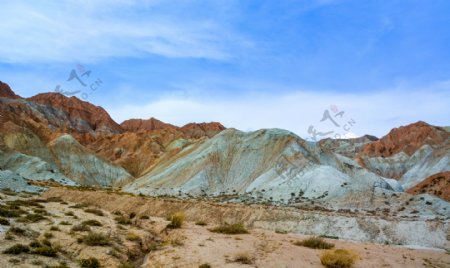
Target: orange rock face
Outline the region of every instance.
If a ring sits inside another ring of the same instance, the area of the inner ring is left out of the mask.
[[[425,144],[432,145],[441,145],[447,143],[450,138],[450,133],[439,127],[432,126],[424,122],[420,121],[419,122],[406,126],[395,128],[389,132],[390,133],[379,140],[366,145],[360,155],[372,157],[388,157],[400,152],[403,152],[411,156],[414,152]]]
[[[407,192],[413,194],[420,194],[427,193],[432,194],[450,202],[450,171],[444,172],[433,175],[427,178],[417,185],[412,188],[408,189]]]
[[[181,131],[187,135],[188,137],[195,138],[200,138],[205,136],[210,137],[211,137],[224,130],[225,130],[225,128],[221,123],[215,122],[212,122],[208,123],[191,123],[181,127]]]
[[[121,127],[126,131],[132,132],[142,130],[147,130],[168,129],[177,129],[177,127],[173,125],[165,123],[159,120],[154,118],[151,118],[147,120],[139,119],[130,119],[125,121],[121,123]]]
[[[16,95],[11,89],[8,84],[4,83],[0,81],[0,97],[3,97],[16,99],[20,98],[20,96]]]
[[[62,111],[66,112],[71,121],[71,125],[75,126],[76,130],[82,133],[96,131],[96,132],[117,133],[122,133],[122,128],[115,122],[114,122],[107,112],[101,107],[90,104],[75,97],[70,97],[70,98],[58,93],[42,93],[28,99],[31,101],[61,110]]]

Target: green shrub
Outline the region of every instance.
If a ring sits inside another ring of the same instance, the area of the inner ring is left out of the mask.
[[[0,205],[0,215],[1,217],[10,218],[14,218],[19,217],[25,212],[21,210],[16,208],[12,208],[7,206]]]
[[[46,234],[45,232],[43,236],[47,239],[50,239],[54,237],[55,236],[51,233],[49,232],[46,232]]]
[[[178,212],[168,217],[168,220],[171,222],[166,226],[169,228],[174,229],[181,228],[183,223],[185,220],[185,214],[182,212]]]
[[[60,231],[60,228],[56,226],[51,226],[50,230],[53,231]]]
[[[71,230],[74,232],[80,232],[89,231],[92,229],[87,225],[83,224],[79,224],[74,226],[73,226]]]
[[[137,242],[141,241],[141,240],[140,236],[134,233],[128,233],[126,237],[127,240]]]
[[[110,237],[101,233],[96,233],[92,232],[87,235],[83,237],[83,243],[84,243],[89,246],[105,246],[110,244]]]
[[[295,245],[300,246],[306,247],[314,249],[330,249],[334,247],[334,244],[326,242],[323,238],[319,237],[311,237],[302,241],[298,241],[294,243]]]
[[[57,255],[57,250],[50,246],[42,245],[41,246],[33,249],[32,253],[38,255],[49,257],[56,257]]]
[[[82,259],[79,261],[82,268],[100,268],[101,266],[99,260],[93,257],[86,259]]]
[[[8,231],[8,233],[11,233],[21,235],[25,234],[26,230],[19,227],[13,227],[15,226],[11,227]]]
[[[47,218],[39,214],[28,214],[26,215],[18,220],[18,221],[28,223],[35,223],[44,220],[48,219]]]
[[[198,221],[194,223],[197,225],[200,226],[205,226],[208,224],[204,221]]]
[[[84,221],[81,223],[82,225],[93,226],[102,226],[102,223],[96,220],[88,220]]]
[[[3,253],[8,254],[12,254],[17,255],[23,253],[28,253],[30,250],[28,246],[20,244],[16,244],[3,251]]]
[[[358,259],[358,255],[354,253],[351,251],[343,249],[338,249],[331,251],[327,251],[322,254],[320,258],[322,265],[323,265],[328,268],[348,268],[352,267],[356,260]]]
[[[115,217],[116,222],[119,224],[123,225],[127,225],[131,224],[131,220],[127,217],[121,216],[117,216],[119,217]]]
[[[245,234],[249,233],[248,231],[243,224],[239,223],[234,223],[236,224],[225,224],[209,230],[212,232],[227,234]]]
[[[94,214],[98,216],[104,216],[104,214],[102,210],[89,208],[84,210],[84,211],[88,213]]]
[[[9,220],[8,220],[4,218],[0,218],[0,225],[4,225],[5,226],[10,225]]]

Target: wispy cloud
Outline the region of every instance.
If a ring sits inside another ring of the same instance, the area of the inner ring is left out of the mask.
[[[204,58],[216,60],[226,60],[233,57],[233,49],[246,43],[245,39],[219,23],[206,19],[183,16],[178,13],[162,9],[160,1],[41,1],[37,4],[26,1],[12,1],[8,3],[3,3],[0,12],[1,21],[0,35],[4,37],[0,45],[0,62],[15,63],[46,62],[82,62],[87,63],[106,58],[133,57],[149,54],[154,54],[166,57],[199,58]]]
[[[288,129],[305,138],[312,136],[307,130],[311,125],[321,132],[331,131],[351,137],[369,134],[381,136],[385,134],[392,128],[422,120],[438,125],[448,124],[448,119],[450,115],[450,92],[445,89],[449,86],[450,82],[440,82],[424,87],[399,86],[393,89],[376,92],[370,92],[359,94],[331,92],[297,91],[281,94],[255,94],[247,93],[241,96],[216,98],[210,96],[203,98],[199,95],[188,97],[185,93],[180,96],[168,96],[144,105],[126,105],[108,108],[114,118],[119,121],[131,118],[146,118],[155,117],[168,122],[182,125],[189,122],[220,121],[228,127],[233,127],[243,130],[254,130],[262,128],[277,128]],[[338,110],[346,112],[341,120],[341,127],[337,128],[330,122],[320,122],[326,109],[330,110],[331,105],[337,106]],[[344,123],[351,120],[356,122],[349,131],[341,129]]]

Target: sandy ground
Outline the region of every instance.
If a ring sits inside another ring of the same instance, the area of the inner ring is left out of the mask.
[[[280,234],[270,231],[258,229],[251,229],[250,234],[240,235],[226,235],[209,232],[207,227],[197,226],[192,223],[187,223],[182,229],[172,231],[172,237],[177,240],[181,240],[182,245],[166,248],[149,254],[143,267],[197,267],[203,263],[207,263],[214,267],[265,267],[282,268],[323,267],[320,262],[320,255],[323,251],[294,245],[293,242],[308,238],[308,236],[293,234]],[[443,267],[450,267],[450,255],[446,254],[441,250],[421,250],[390,246],[326,239],[337,248],[349,249],[358,254],[360,258],[353,267]],[[252,257],[254,264],[244,265],[233,261],[238,254],[245,253]]]
[[[31,223],[22,223],[16,218],[8,218],[11,226],[0,226],[0,252],[18,243],[27,245],[34,240],[45,241],[45,233],[53,234],[48,239],[58,251],[57,257],[48,257],[26,253],[15,255],[0,253],[0,267],[50,267],[65,263],[70,267],[79,267],[79,260],[91,257],[97,258],[104,267],[117,267],[126,262],[134,265],[129,267],[195,267],[207,263],[214,267],[323,267],[320,262],[320,256],[324,250],[316,250],[294,245],[293,242],[308,238],[308,236],[296,234],[283,234],[256,228],[249,228],[249,234],[231,235],[214,233],[208,230],[216,226],[217,222],[205,215],[198,219],[206,222],[208,226],[198,226],[191,220],[184,223],[181,229],[166,229],[168,221],[163,217],[153,215],[144,210],[136,213],[130,224],[121,225],[116,222],[118,204],[114,194],[110,194],[107,199],[98,200],[87,207],[76,208],[72,206],[82,203],[65,200],[41,203],[47,219]],[[354,267],[436,267],[441,268],[450,267],[450,255],[443,250],[411,249],[403,247],[328,239],[327,241],[335,244],[335,248],[341,248],[351,250],[360,256]],[[79,242],[78,238],[83,237],[88,232],[72,232],[72,227],[86,220],[98,220],[103,226],[91,226],[91,231],[108,235],[112,239],[108,246],[89,246]],[[0,204],[6,205],[8,201],[18,199],[24,200],[36,198],[44,199],[49,196],[13,196],[0,194]],[[245,254],[250,257],[252,264],[243,264],[235,261],[236,255]],[[12,226],[22,228],[28,231],[26,235],[11,234],[8,230]],[[102,210],[105,215],[101,216],[86,212],[86,208],[97,208]],[[118,209],[121,214],[128,217],[132,209]],[[21,208],[31,214],[35,208],[21,205]],[[129,240],[129,233],[139,236],[138,240]],[[50,230],[52,226],[56,226],[59,230]],[[80,191],[78,198],[82,196]]]

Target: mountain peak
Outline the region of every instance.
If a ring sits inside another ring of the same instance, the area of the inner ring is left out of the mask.
[[[11,89],[9,85],[0,81],[0,97],[10,98],[17,99],[21,97],[17,95],[16,95],[12,89]]]
[[[73,96],[70,98],[59,93],[42,93],[27,99],[29,100],[44,105],[53,107],[61,110],[67,113],[68,116],[76,121],[80,119],[86,122],[93,131],[104,131],[114,133],[118,133],[122,132],[122,128],[116,123],[102,107],[94,105],[88,102],[79,99]]]
[[[418,122],[405,126],[392,129],[388,134],[379,140],[366,145],[362,152],[363,155],[372,156],[379,156],[388,157],[400,152],[403,152],[409,155],[411,155],[425,144],[431,145],[444,144],[450,138],[450,134],[442,128],[433,126],[423,121],[418,121]]]
[[[177,127],[173,125],[163,122],[155,118],[152,117],[146,120],[142,119],[130,119],[125,121],[120,124],[122,128],[126,131],[132,132],[142,130],[149,130],[166,129],[168,128],[173,129],[177,129]]]

